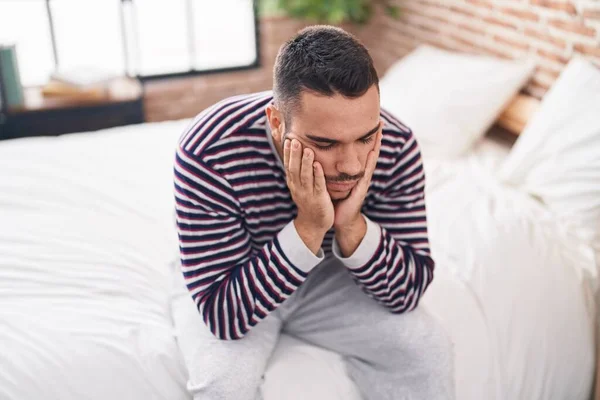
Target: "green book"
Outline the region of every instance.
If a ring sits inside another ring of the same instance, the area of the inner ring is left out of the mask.
[[[23,88],[21,83],[18,66],[16,49],[15,45],[5,46],[0,45],[0,90],[2,94],[1,98],[4,104],[2,104],[2,108],[11,108],[23,104],[24,100]]]

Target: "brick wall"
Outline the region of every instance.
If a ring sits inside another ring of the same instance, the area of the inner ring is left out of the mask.
[[[600,1],[592,0],[396,0],[402,11],[399,19],[395,20],[380,13],[371,21],[370,26],[362,29],[361,38],[371,50],[378,70],[382,74],[396,60],[409,52],[421,43],[427,43],[452,50],[510,58],[529,56],[537,60],[538,67],[536,73],[524,91],[540,99],[557,77],[570,58],[575,54],[583,54],[600,66]]]
[[[399,19],[393,19],[378,12],[367,26],[350,28],[370,50],[381,76],[394,61],[405,55],[421,43],[427,43],[452,50],[510,58],[530,56],[535,58],[539,67],[525,91],[539,98],[546,92],[570,58],[575,54],[584,54],[600,66],[600,0],[396,0],[402,14]],[[150,82],[145,87],[146,120],[153,121],[191,117],[218,100],[231,95],[270,89],[272,82],[272,68],[277,51],[281,43],[307,24],[279,16],[263,18],[261,22],[261,68],[253,70]]]

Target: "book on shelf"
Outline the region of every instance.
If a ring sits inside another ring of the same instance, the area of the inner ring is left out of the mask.
[[[1,101],[0,109],[7,109],[21,105],[24,101],[24,92],[20,77],[16,48],[15,45],[0,45],[0,103]]]
[[[51,79],[56,82],[60,82],[69,85],[81,88],[97,87],[102,85],[106,85],[115,79],[123,75],[93,67],[76,67],[78,68],[64,69],[56,71],[51,75]]]
[[[109,89],[107,84],[89,85],[85,87],[76,86],[52,79],[41,88],[41,93],[46,97],[67,97],[75,99],[87,100],[102,99],[109,96]]]

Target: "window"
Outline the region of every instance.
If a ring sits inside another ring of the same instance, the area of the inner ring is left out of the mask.
[[[55,66],[53,56],[52,43],[49,33],[49,21],[47,17],[46,5],[44,1],[0,0],[0,44],[17,44],[18,61],[22,84],[27,85],[42,83],[46,81]]]
[[[16,44],[19,67],[22,83],[26,86],[44,84],[55,69],[65,70],[88,66],[111,73],[125,74],[146,79],[252,67],[258,66],[257,12],[254,1],[249,0],[20,0],[0,0],[0,44]]]

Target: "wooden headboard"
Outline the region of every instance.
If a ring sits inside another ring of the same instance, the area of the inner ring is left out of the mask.
[[[518,94],[505,109],[497,120],[497,124],[511,133],[518,136],[523,130],[525,126],[539,107],[541,101],[536,98],[523,94]]]

